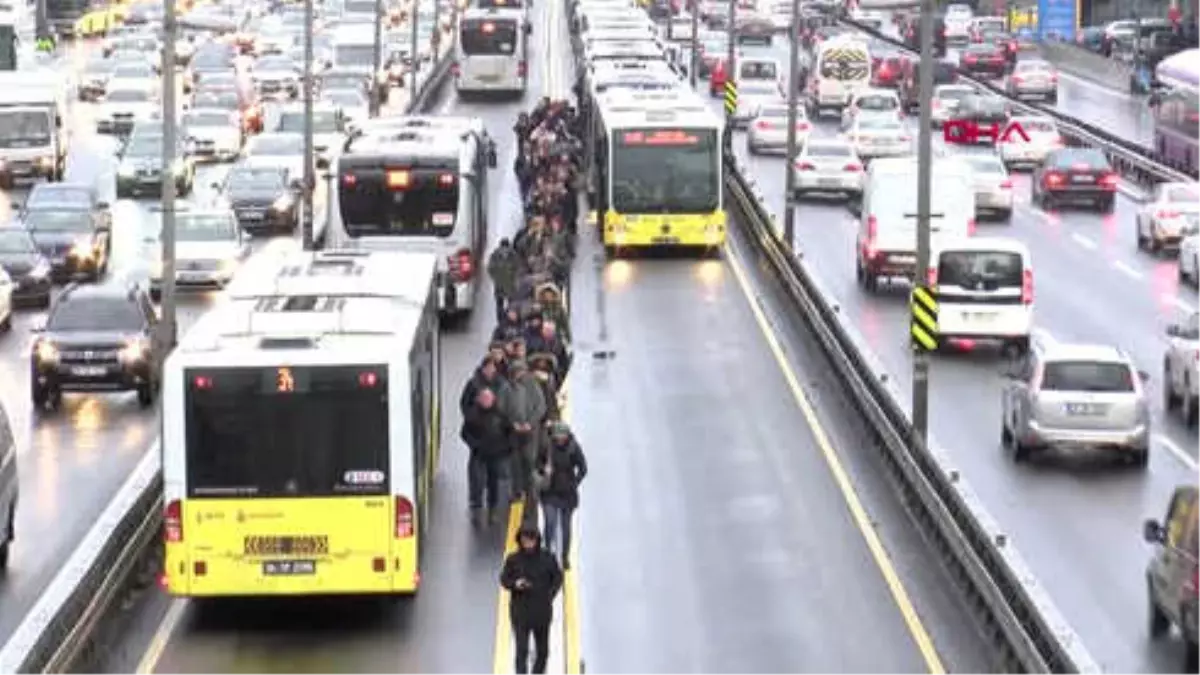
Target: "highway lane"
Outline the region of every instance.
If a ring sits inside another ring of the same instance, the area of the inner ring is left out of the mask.
[[[495,320],[488,288],[480,291],[480,307],[465,325],[443,330],[442,459],[432,499],[432,528],[423,553],[423,585],[417,597],[396,602],[352,599],[225,601],[173,601],[154,591],[134,611],[131,633],[114,647],[105,672],[491,672],[498,583],[505,524],[475,529],[468,521],[466,481],[467,454],[458,437],[461,421],[457,403],[461,388],[486,351]],[[515,150],[511,128],[518,113],[533,104],[541,90],[542,69],[532,68],[529,93],[519,102],[459,102],[449,86],[434,114],[480,116],[497,142],[499,159],[489,203],[491,240],[512,236],[520,225],[521,207],[512,166]]]
[[[139,408],[132,393],[116,395],[68,394],[61,411],[50,416],[34,414],[30,406],[29,357],[33,336],[30,329],[45,321],[45,312],[19,311],[11,333],[0,338],[0,397],[18,439],[21,495],[16,524],[17,533],[8,573],[0,579],[0,640],[7,639],[93,523],[93,515],[103,509],[157,435],[157,412]],[[72,135],[66,178],[71,181],[94,182],[113,207],[113,253],[108,279],[144,277],[150,263],[145,202],[115,199],[115,146],[113,139],[95,134],[93,105],[72,102],[66,123]],[[178,315],[180,330],[185,331],[215,299],[216,293],[181,294]],[[223,177],[227,165],[206,165],[197,170],[195,193],[188,198],[202,204],[215,196],[209,186]],[[71,73],[81,65],[96,43],[79,43],[64,52],[61,70]],[[0,195],[0,221],[7,221],[27,193],[27,188]]]
[[[1139,536],[1141,519],[1159,515],[1175,484],[1195,480],[1196,434],[1162,415],[1160,387],[1165,325],[1196,304],[1195,291],[1178,285],[1175,262],[1137,253],[1132,229],[1136,203],[1120,194],[1115,213],[1107,216],[1075,211],[1045,213],[1029,205],[1029,176],[1013,176],[1018,204],[1011,225],[981,222],[979,233],[1015,237],[1030,247],[1035,265],[1035,309],[1038,328],[1053,340],[1111,342],[1125,347],[1152,377],[1149,387],[1158,431],[1148,472],[1098,470],[1097,465],[1014,467],[999,448],[999,363],[987,353],[937,357],[931,377],[933,437],[954,455],[991,512],[1010,532],[1070,621],[1106,670],[1160,672],[1178,667],[1177,649],[1148,645],[1145,635],[1143,570],[1148,553]],[[904,391],[909,389],[910,360],[906,336],[907,311],[904,291],[867,296],[854,281],[855,221],[840,204],[805,203],[798,208],[796,238],[805,259]],[[783,158],[749,157],[740,132],[734,140],[739,159],[748,163],[773,212],[782,218],[785,174]],[[836,121],[820,122],[816,134],[836,134]]]

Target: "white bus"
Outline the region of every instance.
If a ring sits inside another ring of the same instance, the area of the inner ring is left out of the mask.
[[[420,584],[420,548],[427,533],[429,498],[440,454],[440,357],[439,326],[433,298],[434,256],[418,254],[335,252],[295,253],[267,257],[236,284],[236,294],[203,318],[168,359],[164,373],[163,440],[165,580],[171,595],[192,597],[337,594],[412,594]]]
[[[488,172],[495,164],[494,146],[480,118],[412,116],[374,121],[359,132],[333,164],[330,190],[327,239],[333,247],[369,250],[400,250],[433,253],[438,256],[438,306],[445,315],[466,315],[473,310],[485,260],[488,237]]]
[[[454,65],[456,88],[459,94],[509,93],[518,96],[522,96],[528,84],[528,59],[526,37],[522,10],[480,9],[471,7],[460,15],[456,59]]]

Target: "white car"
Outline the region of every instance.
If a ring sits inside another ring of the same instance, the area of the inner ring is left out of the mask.
[[[1047,154],[1054,150],[1063,148],[1065,144],[1054,120],[1043,116],[1015,116],[1009,119],[1013,129],[1019,128],[1024,131],[1029,140],[1014,131],[1006,140],[997,143],[997,149],[1002,160],[1010,170],[1018,168],[1033,168],[1041,165]]]
[[[370,119],[369,104],[367,97],[360,92],[348,89],[335,89],[322,92],[321,97],[322,101],[337,108],[341,113],[346,131],[352,131],[361,127],[363,123]]]
[[[156,67],[147,59],[135,56],[130,58],[124,58],[116,63],[112,70],[108,80],[108,89],[129,88],[153,88],[157,90],[160,85],[160,76]]]
[[[1008,76],[1006,87],[1008,94],[1019,100],[1026,99],[1042,99],[1053,103],[1057,101],[1058,75],[1054,68],[1049,62],[1040,60],[1020,60],[1014,65],[1012,73]]]
[[[343,119],[339,110],[330,104],[314,105],[312,114],[313,136],[313,145],[319,164],[327,164],[333,156],[341,151],[346,139]],[[282,107],[272,115],[267,127],[268,131],[283,133],[304,133],[304,108],[300,105],[290,105]]]
[[[961,157],[970,165],[973,171],[975,190],[976,218],[978,219],[985,213],[993,215],[1004,223],[1011,220],[1014,202],[1012,181],[1004,164],[998,156],[990,154],[965,154]]]
[[[812,194],[829,194],[853,197],[862,194],[864,177],[863,165],[852,145],[845,140],[833,138],[809,138],[793,161],[794,182],[795,188],[794,198],[798,200]]]
[[[10,331],[12,327],[13,311],[13,295],[15,288],[14,284],[5,270],[0,267],[0,332],[6,332]]]
[[[965,43],[969,41],[971,29],[974,17],[974,13],[968,5],[962,4],[951,4],[946,7],[944,15],[944,24],[945,28],[944,37],[947,43]]]
[[[776,82],[765,80],[750,80],[739,83],[737,108],[731,120],[735,128],[745,128],[759,107],[765,104],[783,101],[782,92]]]
[[[772,3],[768,11],[769,16],[775,31],[781,33],[786,32],[791,28],[792,22],[792,4],[789,0],[785,0],[781,2],[777,1]]]
[[[304,141],[303,134],[291,132],[273,132],[256,135],[248,141],[243,151],[244,164],[254,167],[274,167],[286,169],[289,176],[304,176]]]
[[[282,54],[276,55],[272,54],[260,57],[254,64],[252,79],[257,90],[263,99],[294,99],[300,94],[302,69],[298,67],[290,58]]]
[[[1185,238],[1180,246],[1178,265],[1178,274],[1180,282],[1189,283],[1194,286],[1200,286],[1200,235],[1191,235]]]
[[[860,7],[850,12],[850,18],[856,22],[872,28],[881,32],[884,28],[886,17],[884,12],[871,9],[862,9],[860,3]]]
[[[1190,427],[1197,424],[1200,383],[1200,372],[1197,367],[1200,362],[1200,315],[1193,311],[1181,322],[1167,327],[1168,346],[1164,356],[1164,372],[1162,386],[1164,398],[1164,407],[1167,413],[1178,407],[1185,425]]]
[[[221,109],[194,109],[185,113],[182,120],[182,131],[190,154],[199,160],[233,161],[241,152],[244,136],[240,115]]]
[[[869,88],[853,92],[850,96],[842,113],[842,125],[843,129],[849,128],[861,112],[873,115],[890,115],[900,120],[902,109],[900,100],[896,91],[888,89]]]
[[[1176,182],[1158,184],[1154,189],[1150,200],[1142,205],[1136,217],[1136,235],[1138,248],[1154,253],[1165,250],[1177,250],[1185,237],[1200,234],[1200,186],[1193,182],[1189,183]]]
[[[156,96],[156,88],[147,85],[131,86],[127,83],[119,84],[113,82],[110,86],[96,112],[96,128],[98,133],[111,133],[120,134],[129,133],[137,123],[157,118],[160,114],[161,105]]]
[[[194,288],[222,288],[229,283],[250,252],[249,240],[242,232],[231,209],[210,207],[200,208],[185,205],[176,212],[176,255],[175,280],[177,287]],[[162,286],[161,245],[150,250],[160,252],[153,259],[150,277],[151,294],[156,298]],[[153,217],[162,218],[155,205],[151,212]]]
[[[899,157],[911,155],[913,148],[912,137],[902,122],[890,116],[864,116],[860,115],[846,131],[845,137],[853,145],[859,157],[866,161],[883,157]]]
[[[960,104],[964,99],[977,93],[973,87],[966,85],[957,85],[952,84],[936,86],[931,99],[931,117],[934,127],[940,127],[956,113]]]
[[[787,152],[789,107],[784,103],[767,102],[760,104],[750,122],[747,132],[747,150],[750,154],[783,153]],[[812,127],[806,116],[804,106],[796,106],[795,138],[798,148],[806,142]]]

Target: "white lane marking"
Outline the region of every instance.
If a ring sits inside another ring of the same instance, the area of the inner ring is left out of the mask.
[[[1128,276],[1136,280],[1139,280],[1143,278],[1143,274],[1139,271],[1133,268],[1126,262],[1119,260],[1113,263],[1114,268],[1115,268]]]
[[[1194,472],[1198,470],[1197,460],[1192,457],[1177,444],[1169,438],[1161,435],[1154,435],[1153,440],[1157,441],[1159,445],[1165,448],[1173,455],[1188,469]]]
[[[1077,232],[1071,233],[1071,238],[1078,244],[1086,249],[1093,250],[1097,248],[1098,244],[1093,240],[1085,235]]]

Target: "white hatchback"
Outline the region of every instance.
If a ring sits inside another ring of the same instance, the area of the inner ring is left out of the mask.
[[[841,139],[809,139],[793,161],[794,182],[795,188],[794,198],[798,200],[814,194],[843,195],[851,199],[862,194],[864,175],[863,165],[851,143]]]

